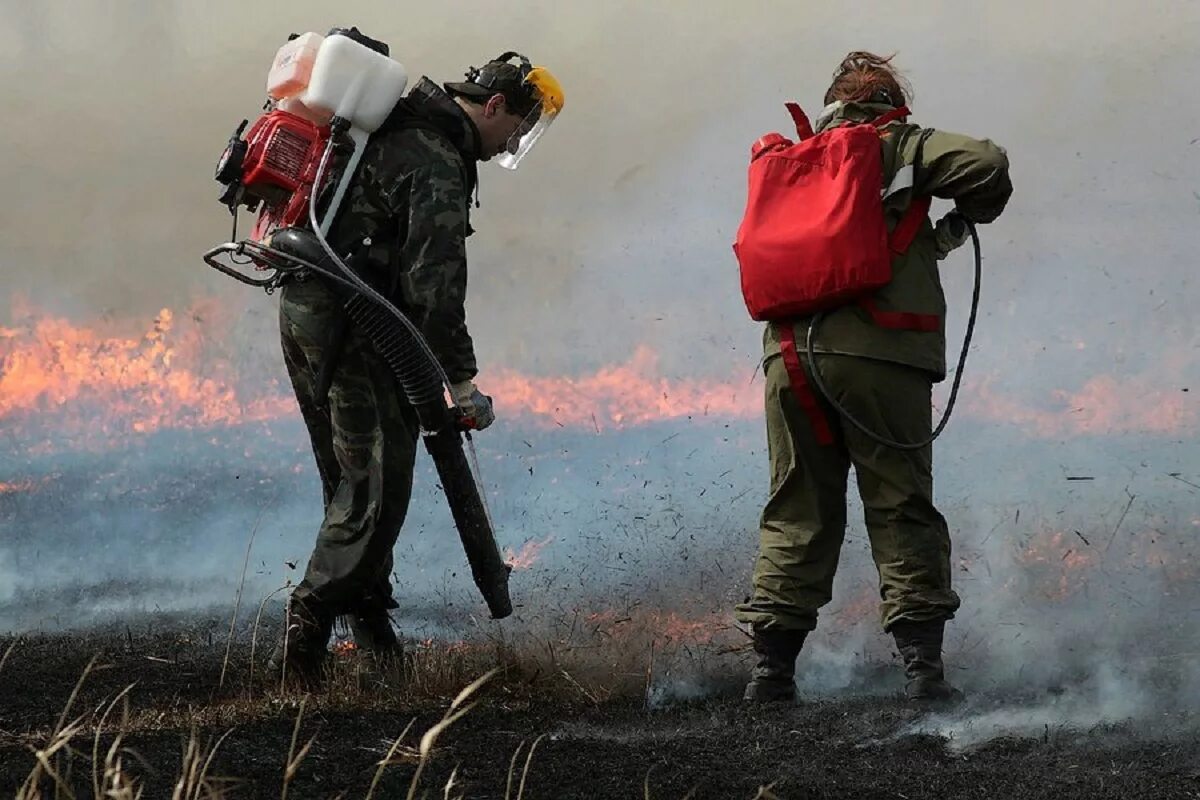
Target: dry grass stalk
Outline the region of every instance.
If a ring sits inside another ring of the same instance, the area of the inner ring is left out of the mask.
[[[96,798],[116,797],[121,798],[132,798],[139,797],[141,793],[132,779],[125,773],[120,756],[122,748],[123,730],[128,721],[129,712],[127,699],[130,691],[136,686],[136,682],[129,685],[110,702],[102,715],[94,733],[92,753],[93,793]],[[99,756],[100,740],[109,716],[118,703],[125,701],[122,714],[122,723],[103,760],[104,770],[102,778],[99,772],[101,761]]]
[[[192,731],[185,749],[179,778],[176,782],[172,795],[172,800],[217,800],[225,795],[220,785],[229,781],[217,778],[210,778],[209,771],[213,760],[218,750],[227,737],[232,733],[232,729],[221,736],[207,754],[197,739],[196,730]]]
[[[70,742],[84,727],[84,715],[67,724],[67,719],[83,685],[95,666],[98,656],[93,656],[85,667],[74,687],[49,737],[49,744],[41,749],[30,747],[35,759],[35,766],[17,794],[17,800],[38,800],[42,799],[41,786],[44,778],[49,778],[55,786],[55,798],[63,797],[74,798],[74,794],[66,780],[52,762],[59,762],[61,755],[66,754],[68,767],[71,753]]]
[[[58,734],[63,728],[66,722],[67,717],[81,689],[83,684],[92,671],[98,659],[98,656],[93,656],[85,667],[80,677],[74,687],[62,711],[52,734],[52,738]]]
[[[444,800],[464,800],[464,795],[460,794],[455,798],[451,799],[451,793],[456,787],[457,776],[459,767],[457,765],[452,771],[443,790],[443,796]]]
[[[578,689],[589,701],[598,706],[602,704],[603,700],[596,692],[590,690],[577,680],[564,668],[561,673],[571,685]]]
[[[474,708],[474,703],[468,704],[468,700],[481,688],[497,674],[497,670],[491,670],[463,689],[454,699],[442,720],[435,725],[421,737],[419,750],[421,759],[410,785],[407,799],[411,800],[415,797],[423,773],[438,738],[442,733]]]
[[[14,638],[13,640],[5,651],[4,655],[0,659],[0,672],[2,672],[4,667],[12,653],[15,649],[18,643],[18,640]]]
[[[45,748],[30,748],[35,758],[35,766],[17,793],[16,800],[42,800],[43,796],[41,787],[45,778],[49,778],[55,786],[55,798],[64,797],[75,798],[67,781],[54,766],[63,752],[70,754],[70,743],[83,727],[82,717],[57,729]]]
[[[235,605],[232,613],[230,627],[225,650],[222,667],[218,684],[218,690],[223,688],[231,652],[238,614],[242,597],[249,560],[252,550],[253,543],[267,505],[264,505],[260,510],[250,535],[245,555],[237,592],[235,598]]]
[[[415,723],[413,719],[405,728],[392,744],[384,758],[379,763],[365,800],[371,800],[376,790],[385,768],[389,765],[399,749],[402,742],[409,732]]]
[[[545,738],[546,734],[543,734],[535,739],[528,752],[523,770],[517,797],[517,800],[522,800],[533,756],[538,744]]]
[[[281,796],[281,800],[286,800],[290,784],[297,772],[301,763],[307,755],[316,738],[315,733],[297,754],[296,747],[303,716],[308,697],[302,698],[294,727],[284,774]]]
[[[291,588],[290,579],[284,586],[280,587],[266,595],[262,601],[256,614],[252,631],[250,652],[249,659],[250,663],[249,670],[249,685],[253,687],[257,635],[262,616],[266,605],[273,597],[281,592]],[[285,618],[285,629],[286,627],[286,616]]]
[[[507,774],[507,778],[505,796],[505,800],[511,800],[512,785],[515,771],[516,763],[525,745],[525,741],[523,739],[514,752],[510,762],[510,766]]]

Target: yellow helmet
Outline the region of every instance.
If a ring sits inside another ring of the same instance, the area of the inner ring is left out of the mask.
[[[538,66],[532,68],[525,77],[525,83],[531,85],[542,105],[543,113],[560,113],[565,103],[565,94],[559,81],[546,67]]]

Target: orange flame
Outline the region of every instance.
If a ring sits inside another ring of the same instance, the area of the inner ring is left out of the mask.
[[[550,536],[541,541],[527,541],[516,553],[510,548],[504,548],[504,560],[515,570],[529,569],[538,559],[543,548],[554,541],[554,537]]]
[[[992,388],[997,379],[990,376],[970,389],[966,407],[972,416],[1015,424],[1042,438],[1069,435],[1107,435],[1125,433],[1169,434],[1198,428],[1200,410],[1187,391],[1147,390],[1155,383],[1143,377],[1117,378],[1110,374],[1091,377],[1078,391],[1056,390],[1051,393],[1052,407],[1034,408],[998,394]]]
[[[216,301],[201,301],[179,316],[166,307],[151,322],[138,325],[104,320],[90,327],[16,304],[13,325],[0,328],[0,419],[10,425],[42,425],[78,445],[167,428],[205,428],[296,417],[296,408],[281,367],[273,380],[240,373],[232,356],[221,349],[236,344],[212,339],[223,307]],[[665,378],[654,350],[642,345],[627,360],[578,377],[526,375],[509,369],[496,369],[481,378],[485,391],[496,396],[507,413],[548,424],[601,429],[627,427],[681,418],[709,416],[726,419],[756,419],[762,416],[761,388],[742,379]],[[963,406],[972,416],[1014,424],[1037,436],[1128,433],[1173,434],[1200,427],[1200,413],[1186,392],[1144,391],[1151,382],[1099,374],[1078,389],[1054,391],[1041,408],[995,393],[991,377],[970,385]]]
[[[335,655],[344,657],[352,654],[359,649],[355,642],[351,640],[344,640],[335,643],[330,649]]]
[[[488,378],[488,391],[503,399],[504,405],[530,415],[548,418],[563,425],[602,427],[608,423],[616,426],[633,425],[694,416],[753,418],[762,414],[761,390],[752,388],[746,383],[685,379],[672,381],[660,376],[657,355],[648,346],[639,346],[626,363],[603,367],[594,374],[578,377],[532,377],[502,369]]]
[[[233,388],[235,376],[229,364],[218,359],[205,359],[205,339],[196,327],[178,332],[174,313],[165,307],[146,329],[134,336],[94,331],[60,318],[17,312],[26,318],[22,329],[5,328],[0,339],[0,419],[19,419],[54,413],[59,433],[69,436],[113,435],[150,432],[165,427],[206,427],[266,419],[291,412],[292,403],[279,394],[242,400]],[[90,403],[104,408],[102,414],[70,414],[76,407]]]
[[[1021,576],[1033,581],[1033,589],[1048,600],[1065,600],[1083,586],[1084,572],[1096,566],[1100,560],[1100,556],[1091,544],[1084,544],[1082,538],[1073,543],[1074,536],[1062,531],[1042,531],[1034,536],[1016,556],[1016,562],[1022,567]]]
[[[1116,530],[1109,534],[1087,535],[1077,531],[1069,533],[1061,530],[1042,530],[1036,533],[1016,555],[1015,562],[1022,570],[1008,581],[1010,587],[1022,580],[1026,588],[1046,599],[1065,600],[1085,590],[1089,579],[1097,573],[1109,577],[1113,571],[1159,576],[1167,585],[1191,585],[1200,573],[1200,565],[1189,551],[1179,548],[1182,541],[1163,533],[1157,524],[1145,523],[1139,528],[1131,528],[1126,534]]]

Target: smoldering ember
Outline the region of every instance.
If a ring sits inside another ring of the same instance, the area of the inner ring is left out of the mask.
[[[340,6],[129,1],[115,6],[52,1],[7,7],[0,29],[6,104],[0,332],[0,797],[893,798],[1200,798],[1200,355],[1192,271],[1200,196],[1200,113],[1191,98],[1200,8],[1081,4],[849,9],[808,3],[551,3]]]

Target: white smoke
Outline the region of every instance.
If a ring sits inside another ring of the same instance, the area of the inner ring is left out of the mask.
[[[1171,733],[1170,712],[1179,710],[1163,703],[1163,697],[1153,692],[1148,684],[1149,675],[1119,670],[1110,663],[1100,663],[1092,675],[1048,699],[989,708],[978,704],[947,714],[934,714],[913,723],[898,735],[932,734],[944,737],[952,750],[964,751],[1002,737],[1050,739],[1072,734],[1093,732],[1099,729],[1134,725],[1151,726],[1157,736]]]

